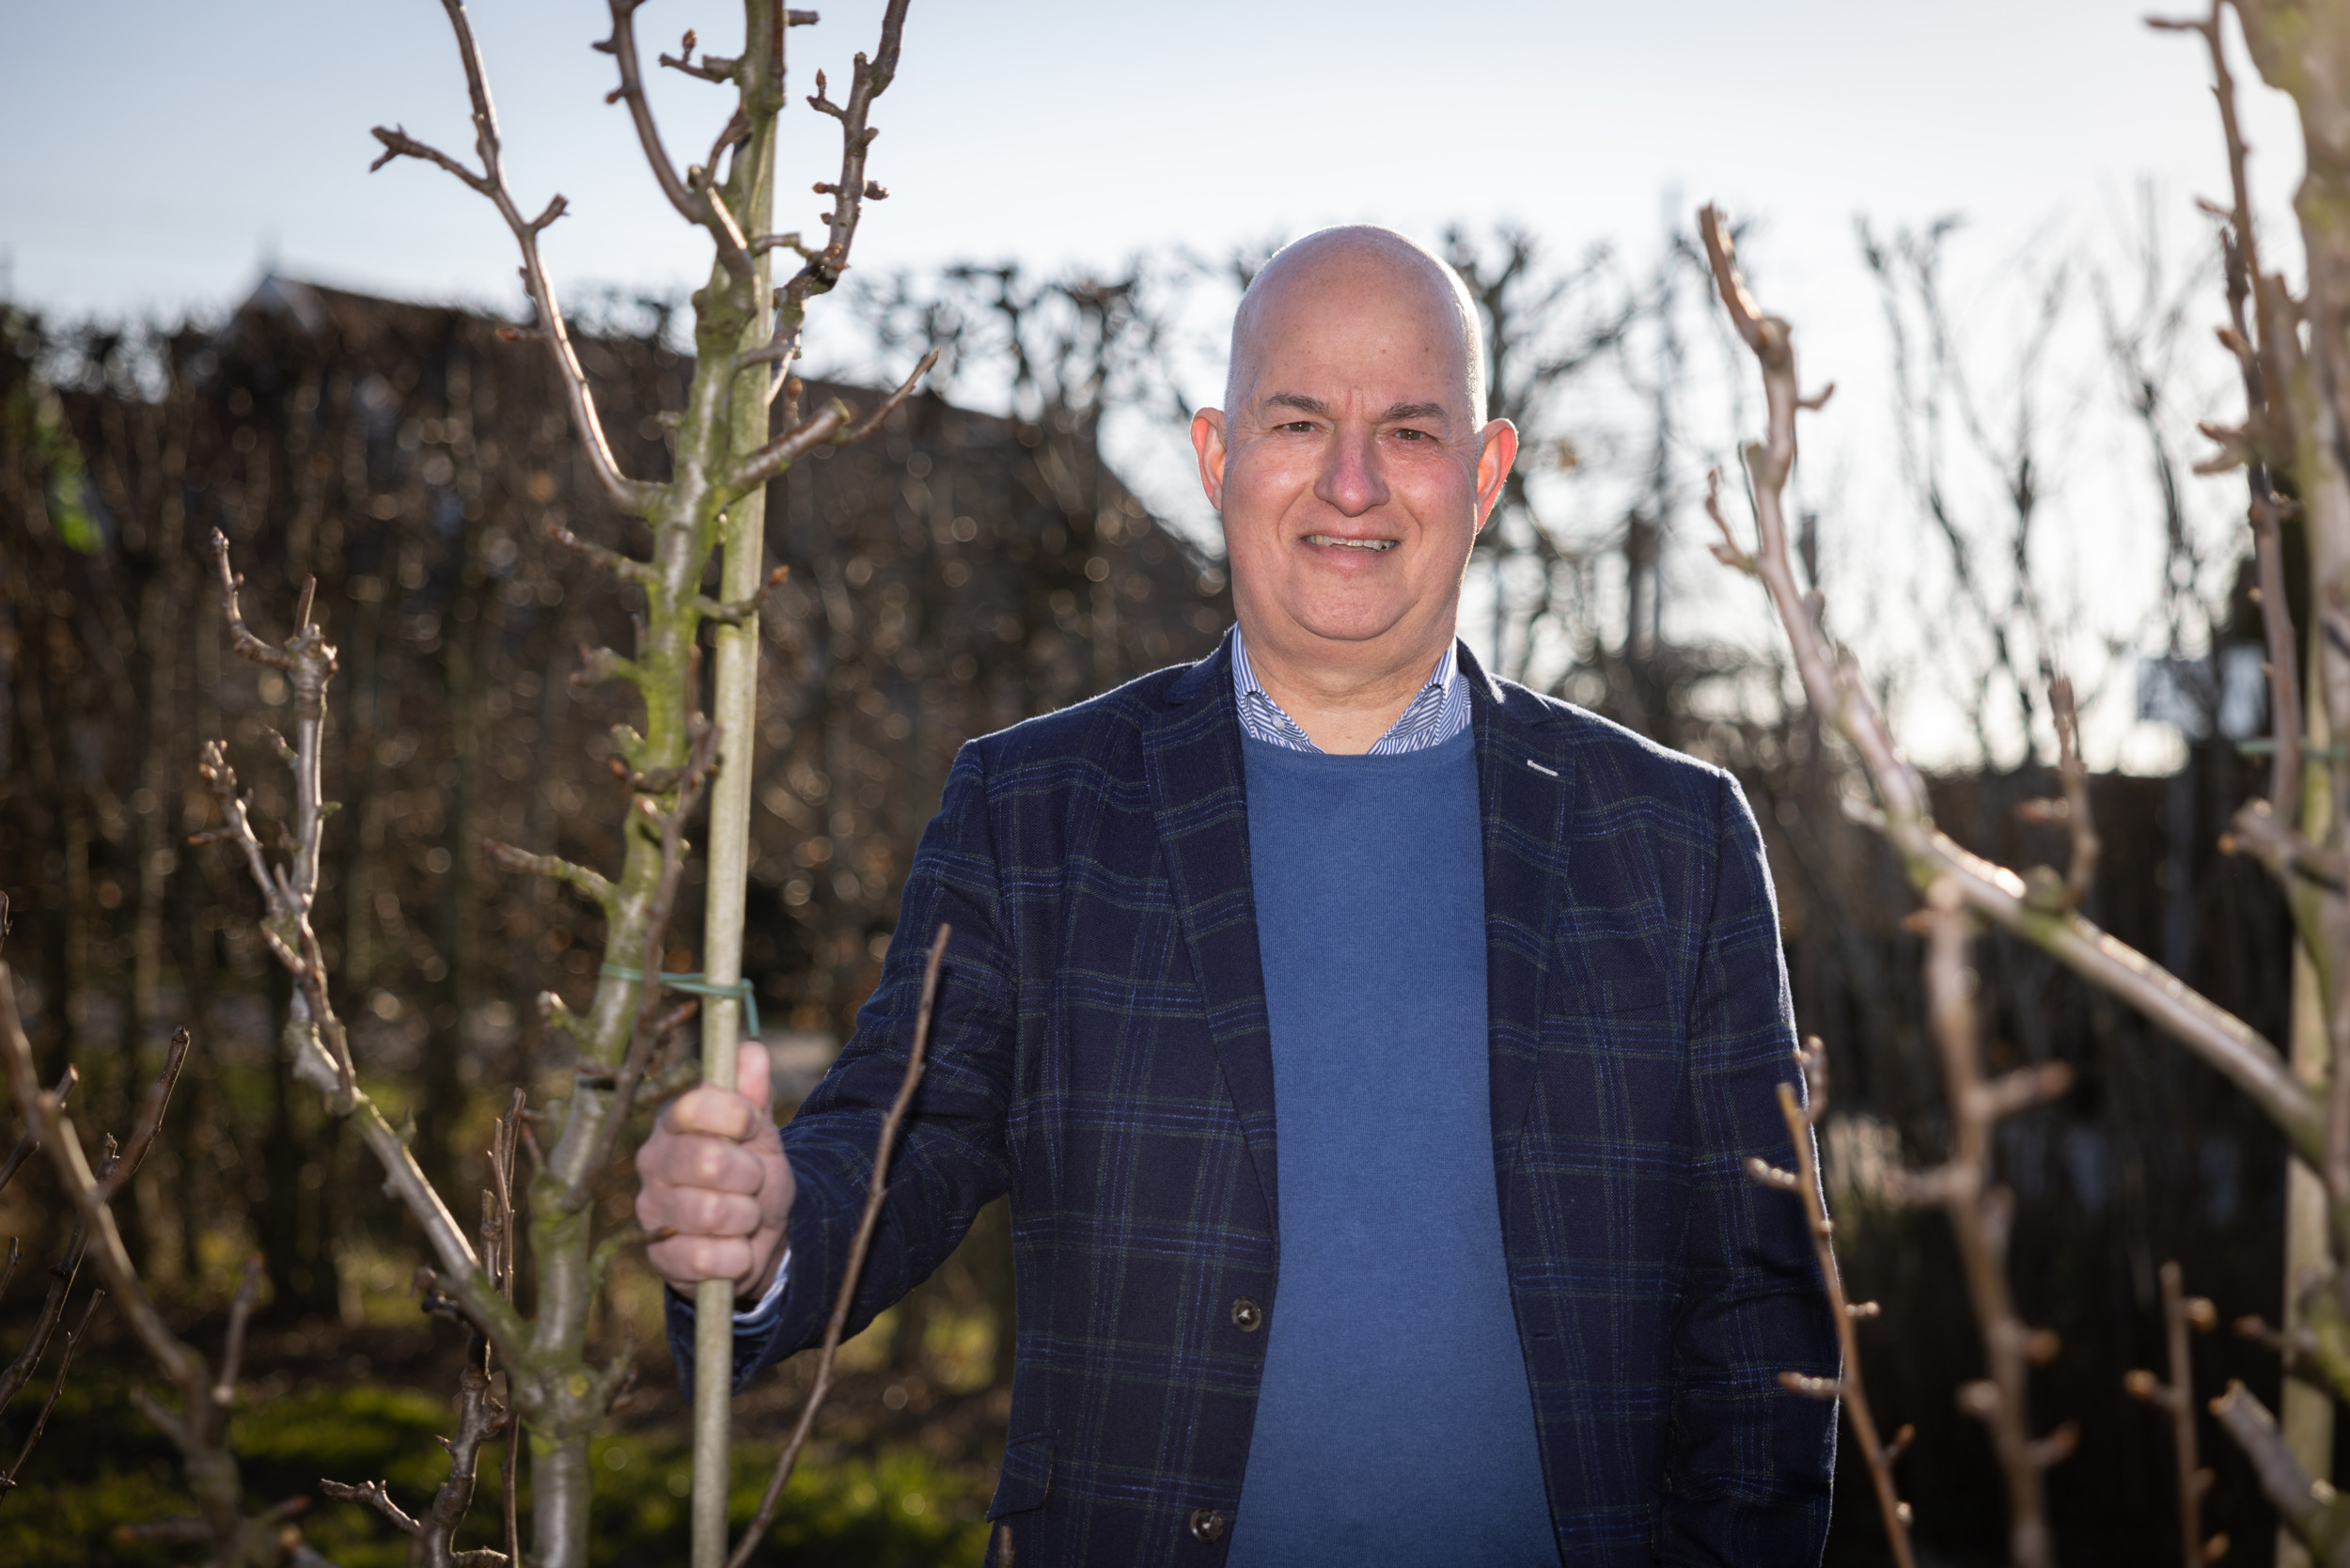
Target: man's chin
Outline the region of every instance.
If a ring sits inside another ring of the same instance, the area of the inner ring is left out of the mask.
[[[1311,604],[1283,607],[1296,635],[1316,643],[1359,646],[1376,643],[1402,633],[1410,619],[1409,605]]]

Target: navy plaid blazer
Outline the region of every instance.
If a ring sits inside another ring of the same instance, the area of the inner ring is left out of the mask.
[[[1009,1442],[990,1517],[1010,1524],[1021,1564],[1217,1564],[1225,1547],[1190,1528],[1195,1510],[1236,1516],[1267,1341],[1235,1324],[1236,1297],[1280,1312],[1277,1163],[1270,1047],[1251,888],[1241,739],[1226,650],[964,746],[916,855],[880,984],[833,1070],[782,1132],[798,1189],[790,1222],[792,1277],[774,1330],[737,1338],[737,1380],[821,1340],[866,1191],[878,1124],[901,1080],[931,933],[951,923],[928,1070],[906,1123],[850,1330],[898,1300],[948,1257],[982,1204],[1010,1192],[1018,1325]],[[1792,1022],[1769,877],[1753,818],[1734,779],[1574,708],[1486,676],[1462,649],[1473,690],[1486,896],[1493,1155],[1509,1275],[1559,1546],[1569,1563],[1815,1564],[1828,1515],[1836,1408],[1782,1390],[1777,1373],[1837,1374],[1835,1337],[1797,1200],[1744,1176],[1747,1156],[1789,1162],[1776,1085],[1794,1079]],[[671,1320],[682,1367],[690,1355],[690,1309]]]

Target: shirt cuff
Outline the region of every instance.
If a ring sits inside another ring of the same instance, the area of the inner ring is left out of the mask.
[[[738,1332],[771,1327],[779,1314],[781,1300],[788,1283],[791,1256],[788,1246],[778,1264],[774,1279],[760,1298],[751,1308],[733,1313],[733,1325]]]

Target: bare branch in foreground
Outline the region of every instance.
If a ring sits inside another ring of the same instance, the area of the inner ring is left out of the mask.
[[[1748,1174],[1762,1184],[1795,1193],[1802,1200],[1841,1352],[1842,1374],[1816,1397],[1841,1398],[1871,1474],[1882,1521],[1897,1568],[1916,1568],[1909,1532],[1913,1511],[1899,1496],[1891,1467],[1914,1431],[1905,1424],[1888,1445],[1882,1440],[1864,1387],[1856,1325],[1860,1318],[1876,1316],[1875,1303],[1852,1304],[1847,1297],[1834,1247],[1832,1223],[1825,1210],[1813,1130],[1825,1110],[1825,1044],[1815,1037],[1796,1056],[1812,1089],[1807,1105],[1791,1084],[1779,1084],[1778,1093],[1795,1161],[1794,1171],[1780,1171],[1757,1159],[1749,1162]],[[1816,1381],[1782,1372],[1781,1383],[1799,1394],[1814,1392],[1802,1385]]]
[[[2235,1083],[2276,1123],[2312,1168],[2323,1168],[2326,1111],[2291,1071],[2275,1045],[2245,1023],[2075,912],[2058,914],[2035,906],[2021,877],[1958,846],[1935,828],[1922,778],[1905,759],[1850,658],[1832,653],[1820,625],[1818,605],[1799,586],[1793,564],[1782,496],[1795,456],[1795,419],[1801,405],[1790,327],[1781,318],[1762,315],[1744,285],[1719,212],[1709,205],[1699,215],[1707,253],[1724,305],[1762,367],[1768,412],[1767,439],[1746,447],[1758,544],[1750,554],[1736,542],[1715,492],[1705,502],[1727,541],[1716,555],[1754,572],[1769,590],[1811,707],[1852,745],[1871,780],[1882,812],[1874,825],[1903,856],[1914,886],[1947,882],[1975,914],[2041,948],[2096,986],[2127,1002]]]
[[[2042,1472],[2070,1454],[2078,1432],[2070,1422],[2041,1440],[2029,1435],[2029,1366],[2051,1359],[2059,1347],[2053,1331],[2029,1329],[2014,1309],[2006,1265],[2014,1199],[2011,1190],[1992,1180],[1993,1130],[1998,1119],[2063,1091],[2071,1075],[2059,1064],[2022,1070],[1998,1080],[1984,1081],[1973,998],[1976,978],[1966,963],[1971,923],[1958,889],[1945,879],[1928,888],[1926,984],[1952,1127],[1952,1151],[1946,1164],[1916,1184],[1942,1205],[1952,1226],[1990,1375],[1959,1389],[1961,1408],[1985,1421],[2002,1472],[2009,1508],[2010,1559],[2016,1568],[2050,1568],[2054,1561]]]
[[[2201,1466],[2198,1452],[2190,1330],[2208,1331],[2217,1325],[2217,1311],[2210,1300],[2184,1295],[2181,1266],[2174,1261],[2166,1261],[2160,1272],[2169,1367],[2168,1382],[2142,1369],[2132,1370],[2123,1380],[2126,1393],[2167,1413],[2171,1421],[2178,1489],[2183,1562],[2189,1565],[2217,1561],[2227,1551],[2228,1538],[2224,1533],[2205,1540],[2201,1531],[2201,1497],[2213,1482],[2213,1473]]]
[[[2350,1540],[2350,1498],[2338,1496],[2330,1485],[2310,1477],[2291,1451],[2271,1413],[2240,1380],[2232,1380],[2226,1392],[2211,1402],[2210,1410],[2251,1462],[2263,1492],[2287,1527],[2311,1550],[2320,1563],[2334,1564]]]
[[[902,1081],[879,1131],[866,1204],[853,1238],[841,1284],[821,1345],[814,1382],[792,1432],[770,1479],[757,1513],[728,1559],[726,1568],[743,1568],[772,1524],[785,1488],[832,1385],[834,1364],[886,1189],[886,1168],[900,1127],[922,1074],[939,978],[952,927],[943,924],[937,928],[928,956],[916,1024]]]
[[[2059,771],[2061,793],[2057,799],[2027,801],[2016,808],[2023,821],[2065,827],[2071,839],[2071,859],[2063,877],[2042,902],[2065,914],[2078,908],[2091,891],[2101,849],[2091,808],[2088,789],[2088,771],[2080,748],[2078,716],[2070,678],[2060,676],[2049,681],[2048,697],[2060,750]]]

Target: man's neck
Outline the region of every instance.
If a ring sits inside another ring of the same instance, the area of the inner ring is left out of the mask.
[[[1297,657],[1241,626],[1249,663],[1261,688],[1324,753],[1363,755],[1389,729],[1426,683],[1451,641],[1450,631],[1429,646],[1367,657],[1358,645],[1348,648],[1346,657],[1324,660]]]

